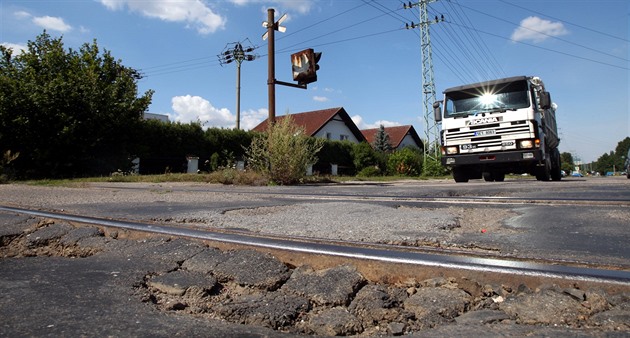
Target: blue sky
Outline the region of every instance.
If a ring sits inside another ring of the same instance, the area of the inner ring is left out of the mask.
[[[199,121],[207,127],[235,127],[236,103],[236,64],[220,65],[217,57],[229,44],[240,41],[256,48],[257,60],[243,63],[241,78],[241,127],[248,130],[267,117],[267,43],[261,39],[268,8],[275,8],[277,15],[288,14],[285,33],[276,32],[276,79],[291,82],[290,54],[308,48],[322,53],[317,82],[309,85],[307,90],[276,86],[276,111],[278,115],[343,106],[361,129],[387,125],[412,124],[423,138],[425,129],[422,95],[420,43],[419,30],[405,30],[405,23],[419,22],[417,9],[404,9],[400,0],[176,0],[93,0],[0,0],[0,43],[18,50],[44,30],[54,36],[62,36],[66,47],[76,48],[95,39],[100,47],[108,50],[125,65],[142,71],[145,76],[139,83],[140,91],[155,90],[149,113],[168,114],[172,121]],[[441,0],[429,4],[431,17],[444,15],[445,21],[430,25],[437,98],[445,88],[473,82],[518,75],[534,75],[542,78],[558,107],[558,123],[562,139],[560,148],[587,163],[614,149],[618,142],[630,135],[629,90],[629,1],[625,0],[449,0]]]

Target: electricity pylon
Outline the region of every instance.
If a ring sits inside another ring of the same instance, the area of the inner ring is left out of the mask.
[[[422,68],[422,86],[425,132],[426,142],[424,143],[425,161],[425,165],[427,157],[431,157],[437,160],[439,147],[438,142],[439,138],[437,125],[433,115],[433,104],[436,100],[436,93],[432,57],[432,50],[430,36],[430,25],[444,20],[443,16],[437,17],[433,20],[429,20],[428,11],[428,4],[438,0],[423,0],[413,4],[410,2],[404,5],[405,9],[415,7],[419,8],[420,23],[416,24],[412,22],[411,25],[406,24],[406,29],[420,28]],[[431,154],[431,148],[433,148],[433,154]]]

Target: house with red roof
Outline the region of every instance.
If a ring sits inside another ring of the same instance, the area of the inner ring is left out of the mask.
[[[389,138],[393,150],[401,149],[408,146],[417,147],[415,148],[423,149],[423,142],[418,135],[415,129],[412,125],[406,125],[402,126],[384,127],[384,129]],[[376,128],[372,129],[366,129],[361,131],[368,143],[372,145],[380,128]]]
[[[357,127],[343,107],[336,107],[327,109],[291,114],[290,115],[296,125],[303,127],[308,136],[324,138],[330,140],[338,140],[342,141],[346,140],[355,143],[359,143],[366,140],[362,132]],[[254,131],[263,132],[267,130],[268,126],[268,119],[261,123],[252,129]],[[282,120],[286,115],[276,117],[277,122]]]

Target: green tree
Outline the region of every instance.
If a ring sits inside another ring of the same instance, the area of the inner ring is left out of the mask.
[[[627,156],[630,149],[630,137],[626,137],[624,140],[620,141],[615,149],[615,171],[625,171],[625,165],[628,160]]]
[[[601,174],[604,175],[609,171],[613,171],[614,159],[614,152],[610,151],[612,152],[606,154],[606,153],[599,157],[595,163],[595,167],[594,169]]]
[[[594,169],[603,175],[608,172],[619,171],[623,171],[625,167],[624,165],[626,160],[627,155],[630,148],[630,137],[626,137],[626,138],[619,142],[616,147],[615,150],[604,154],[597,159],[594,164]]]
[[[568,152],[564,152],[560,154],[561,158],[561,169],[565,171],[568,175],[569,174],[573,171],[575,166],[572,154]]]
[[[391,145],[389,136],[385,130],[385,128],[382,124],[379,128],[375,137],[373,146],[375,150],[383,153],[387,153],[392,151],[392,145]]]
[[[106,174],[117,169],[125,169],[131,166],[131,159],[135,154],[136,132],[151,101],[152,91],[147,91],[142,97],[137,97],[137,81],[142,77],[136,70],[124,66],[107,51],[101,52],[95,40],[92,44],[84,44],[79,51],[65,49],[61,38],[53,38],[44,31],[33,41],[28,41],[26,52],[14,56],[12,51],[0,45],[0,151],[13,150],[21,154],[14,164],[17,174],[22,177],[64,177]]]
[[[360,171],[368,167],[374,167],[379,165],[377,157],[373,148],[366,142],[362,142],[353,145],[352,151],[353,163],[355,167],[356,171]]]

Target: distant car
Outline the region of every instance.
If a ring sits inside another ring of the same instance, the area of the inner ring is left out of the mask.
[[[576,171],[572,173],[572,176],[575,177],[584,177],[583,174],[582,174],[579,172]]]

